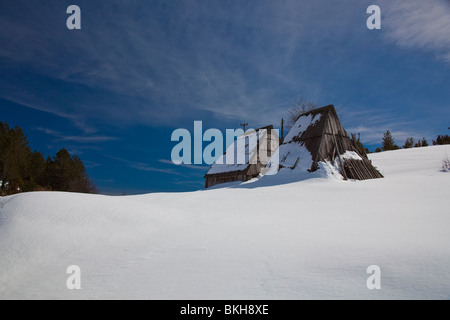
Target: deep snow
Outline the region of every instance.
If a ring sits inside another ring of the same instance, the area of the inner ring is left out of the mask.
[[[198,192],[116,197],[62,193],[32,193],[0,198],[0,298],[79,299],[125,298],[172,299],[278,299],[333,298],[377,299],[396,298],[427,298],[450,299],[450,173],[441,171],[442,160],[450,151],[450,145],[372,154],[373,163],[387,178],[358,182],[330,178],[325,169],[313,175],[284,173],[255,182]],[[371,265],[379,265],[382,273],[382,289],[371,291],[366,288],[366,268]],[[80,265],[82,273],[82,290],[69,291],[66,286],[68,265]]]

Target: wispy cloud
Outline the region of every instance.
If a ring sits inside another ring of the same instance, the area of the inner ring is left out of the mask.
[[[390,0],[382,0],[381,3],[384,21],[383,28],[387,38],[402,47],[426,50],[433,53],[439,58],[450,63],[450,1],[446,0],[398,0],[394,1]]]
[[[208,167],[204,166],[188,164],[176,164],[171,161],[172,160],[161,159],[159,160],[157,160],[161,163],[167,164],[174,165],[178,167],[182,167],[191,169],[202,170],[204,171],[208,169]]]
[[[134,163],[131,163],[130,166],[135,169],[142,171],[154,172],[170,174],[175,175],[182,175],[182,174],[174,170],[170,169],[159,168],[150,166],[144,163],[138,162]]]
[[[75,116],[63,112],[63,111],[55,109],[50,106],[45,106],[46,103],[41,101],[41,103],[37,104],[33,104],[28,102],[32,100],[36,101],[38,98],[32,96],[27,92],[22,92],[12,95],[10,91],[12,89],[7,89],[9,93],[4,92],[2,95],[2,98],[17,104],[22,105],[31,109],[32,109],[48,113],[64,118],[74,120]]]
[[[173,169],[159,168],[148,164],[143,162],[138,162],[113,156],[106,156],[106,157],[115,161],[121,163],[121,164],[134,169],[147,172],[152,172],[169,174],[172,175],[183,176],[185,175]]]
[[[93,168],[101,166],[99,165],[101,164],[94,162],[90,161],[86,161],[85,159],[84,163],[85,167],[89,168]]]
[[[89,134],[96,132],[96,129],[92,126],[87,124],[83,114],[72,112],[68,112],[56,104],[52,103],[54,101],[47,101],[43,98],[24,89],[19,89],[14,87],[6,80],[0,80],[0,97],[3,99],[28,108],[39,111],[51,114],[71,121],[77,128],[81,129],[84,133]]]
[[[101,114],[102,118],[117,123],[126,121],[151,123],[172,123],[183,118],[186,109],[190,109],[190,114],[209,114],[221,119],[252,119],[257,126],[279,120],[280,108],[293,97],[282,97],[283,93],[297,91],[302,86],[308,86],[309,81],[299,76],[300,70],[292,69],[292,62],[297,61],[299,52],[305,52],[304,44],[308,44],[308,50],[318,46],[320,40],[327,44],[346,34],[334,30],[345,31],[352,16],[351,10],[343,10],[341,4],[328,0],[317,3],[308,1],[286,0],[280,2],[261,0],[256,3],[240,1],[232,2],[179,1],[176,5],[154,6],[149,2],[126,2],[113,0],[106,3],[79,2],[84,9],[83,28],[80,32],[70,34],[63,28],[57,28],[57,21],[49,21],[45,17],[57,15],[63,5],[36,6],[20,0],[21,9],[16,17],[2,16],[0,20],[0,30],[11,30],[0,32],[0,40],[9,46],[0,50],[0,56],[28,65],[32,65],[34,70],[57,79],[107,91],[139,100],[107,105],[77,105],[79,114],[92,117]],[[339,10],[339,15],[329,15],[335,10]],[[23,20],[29,21],[26,26],[22,25]],[[349,6],[358,2],[353,0]]]
[[[248,121],[254,127],[277,123],[298,93],[332,103],[340,103],[332,91],[344,79],[332,73],[340,70],[341,59],[354,51],[359,55],[357,43],[363,42],[367,5],[358,0],[340,2],[332,0],[310,1],[287,0],[233,1],[179,1],[159,6],[152,2],[126,2],[115,0],[106,2],[78,1],[83,10],[83,29],[78,32],[68,32],[62,19],[47,19],[65,11],[64,3],[53,2],[45,6],[36,6],[29,1],[17,0],[4,6],[13,8],[14,15],[8,15],[6,11],[0,12],[0,42],[9,44],[0,48],[0,57],[24,66],[37,73],[66,84],[73,84],[85,94],[66,97],[66,89],[57,94],[48,86],[48,93],[34,92],[32,85],[19,91],[1,89],[9,80],[0,81],[0,92],[8,99],[18,101],[23,105],[69,119],[87,134],[93,134],[96,126],[91,123],[104,121],[116,126],[132,124],[175,125],[190,117],[211,117],[224,121]],[[446,61],[450,61],[449,3],[445,0],[375,0],[382,8],[383,28],[380,34],[401,47],[428,50]],[[362,63],[357,63],[345,71],[346,76],[356,70],[363,74],[365,69]],[[92,143],[109,137],[83,138]]]
[[[394,117],[387,115],[377,115],[366,113],[365,114],[362,122],[358,121],[360,124],[346,128],[348,133],[361,134],[361,141],[365,144],[381,144],[382,138],[386,130],[390,130],[396,140],[397,145],[401,145],[408,137],[421,138],[429,134],[429,132],[425,132],[415,129],[417,124],[420,121],[405,121],[398,117]]]
[[[109,141],[113,141],[120,140],[119,138],[107,136],[81,136],[65,135],[57,131],[51,129],[39,127],[36,127],[35,130],[37,130],[53,136],[55,137],[57,141],[68,141],[82,143],[101,143]]]

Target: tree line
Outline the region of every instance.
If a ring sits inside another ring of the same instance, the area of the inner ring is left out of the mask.
[[[35,151],[31,151],[27,138],[23,130],[19,127],[10,128],[7,123],[0,122],[0,195],[3,196],[21,192],[40,191],[62,191],[86,193],[97,193],[96,188],[87,174],[83,163],[79,157],[75,155],[71,156],[69,152],[63,148],[54,156],[45,158],[41,152]]]
[[[382,147],[375,150],[375,152],[379,152],[386,151],[402,149],[395,142],[395,140],[391,132],[388,129],[383,136],[382,143]],[[412,137],[408,137],[402,147],[402,148],[406,149],[410,148],[425,147],[429,146],[428,141],[424,138],[416,140]],[[450,135],[438,135],[437,139],[432,141],[432,145],[443,145],[450,144]]]

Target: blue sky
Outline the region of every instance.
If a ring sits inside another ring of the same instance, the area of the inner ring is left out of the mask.
[[[23,127],[33,147],[51,156],[63,147],[80,156],[85,163],[89,174],[102,192],[109,194],[196,190],[202,188],[205,167],[176,166],[168,162],[174,143],[170,140],[172,131],[178,128],[193,130],[194,120],[202,120],[204,128],[236,128],[244,121],[255,127],[279,123],[299,94],[322,105],[335,104],[347,132],[360,132],[363,142],[373,149],[379,144],[384,131],[389,128],[400,145],[409,136],[431,140],[441,133],[448,133],[450,109],[450,0],[407,0],[291,1],[185,0],[146,1],[52,0],[41,1],[1,0],[0,8],[0,120]],[[380,5],[382,15],[382,30],[368,30],[366,8],[372,4]],[[73,3],[81,8],[81,30],[66,29],[67,7]]]

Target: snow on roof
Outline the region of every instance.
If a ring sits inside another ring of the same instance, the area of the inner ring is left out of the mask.
[[[315,123],[320,121],[322,114],[318,113],[320,114],[313,115],[311,114],[302,116],[298,119],[289,132],[286,136],[284,140],[287,143],[292,142],[292,141],[294,137],[298,137],[310,126]]]
[[[236,141],[228,147],[225,153],[219,157],[206,174],[208,175],[231,172],[242,171],[246,170],[249,165],[257,162],[257,149],[258,141],[268,132],[260,129],[258,130],[250,130],[238,137]]]
[[[283,169],[315,171],[320,168],[319,162],[334,161],[336,155],[345,161],[341,164],[342,173],[345,179],[354,179],[361,180],[379,178],[383,177],[363,154],[359,152],[354,142],[349,137],[347,133],[341,124],[333,105],[329,105],[303,114],[299,118],[286,137],[284,142],[279,149],[279,163],[273,156],[267,170],[272,174],[276,167]],[[308,169],[308,162],[310,166]]]
[[[310,126],[321,120],[321,113],[313,115],[313,114],[304,115],[299,118],[286,136],[283,143],[279,148],[279,152],[278,159],[272,158],[267,167],[270,171],[279,164],[283,167],[293,169],[297,169],[305,171],[309,169],[313,160],[311,154],[304,145],[294,140],[295,137],[300,137],[303,132]]]

